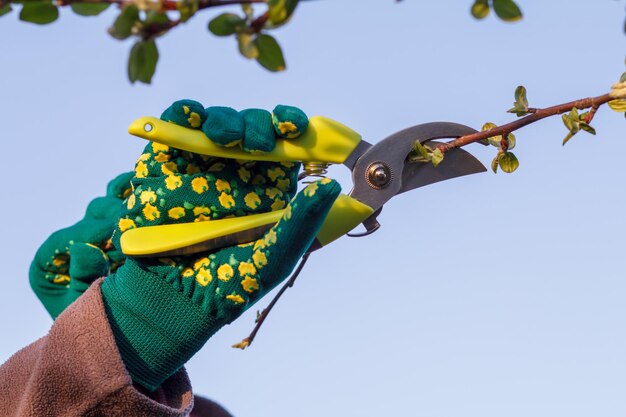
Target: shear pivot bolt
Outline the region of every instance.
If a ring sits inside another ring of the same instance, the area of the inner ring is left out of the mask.
[[[391,182],[392,178],[392,174],[391,170],[388,165],[382,162],[375,162],[369,166],[367,170],[366,177],[367,182],[372,188],[379,189],[383,189]]]

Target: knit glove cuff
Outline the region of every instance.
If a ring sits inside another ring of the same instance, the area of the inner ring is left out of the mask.
[[[144,269],[136,260],[128,258],[124,267],[119,269],[115,274],[104,281],[101,288],[106,312],[122,358],[132,379],[150,390],[155,390],[166,379],[180,368],[197,352],[211,334],[206,333],[219,328],[215,319],[203,312],[200,306],[184,295],[168,282],[168,276],[161,276]]]

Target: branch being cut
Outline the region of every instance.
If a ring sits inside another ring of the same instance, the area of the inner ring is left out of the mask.
[[[592,108],[587,116],[586,123],[590,123],[598,108],[602,105],[616,98],[611,92],[600,96],[578,100],[542,109],[531,109],[531,114],[507,124],[483,131],[460,137],[450,142],[443,144],[438,147],[443,153],[466,145],[497,136],[501,136],[505,137],[510,133],[523,127],[543,119],[549,117],[569,112],[575,108],[579,110],[583,109]]]

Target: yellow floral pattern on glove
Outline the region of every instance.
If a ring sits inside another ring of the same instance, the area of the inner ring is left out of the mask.
[[[241,281],[241,285],[244,291],[251,293],[259,289],[259,285],[257,280],[248,276],[243,280]]]
[[[204,286],[208,285],[212,280],[212,276],[210,272],[204,268],[200,268],[197,273],[196,277],[196,281],[201,285]]]
[[[131,228],[173,223],[183,223],[204,221],[284,209],[296,190],[299,164],[229,160],[194,154],[151,142],[138,159],[136,164],[132,190],[126,199],[122,216],[123,221],[119,222],[116,240],[125,231]]]
[[[168,211],[168,216],[173,219],[179,219],[185,216],[186,213],[184,208],[182,207],[174,207],[169,210]]]
[[[251,275],[255,275],[257,272],[256,268],[253,263],[247,262],[242,262],[244,261],[240,262],[238,267],[238,271],[241,276]]]
[[[218,279],[222,280],[223,281],[229,281],[233,276],[234,272],[232,266],[228,264],[223,264],[217,269]]]
[[[237,304],[241,304],[245,301],[240,295],[233,293],[234,294],[227,295],[226,298],[227,299]]]
[[[135,228],[136,226],[134,220],[124,218],[119,220],[118,225],[119,230],[123,232],[130,229]]]
[[[193,179],[191,183],[192,187],[192,188],[196,193],[201,194],[208,190],[209,186],[206,178],[202,177],[198,177]]]
[[[288,205],[297,192],[297,175],[301,164],[292,162],[267,162],[227,159],[195,154],[155,143],[149,143],[136,163],[132,192],[127,199],[113,242],[117,242],[122,232],[130,228],[215,220],[263,213],[287,208],[283,220],[289,222],[292,218],[292,206]],[[232,246],[226,251],[211,252],[196,256],[192,255],[173,257],[172,262],[179,278],[179,284],[184,292],[191,295],[196,302],[221,303],[232,311],[245,308],[253,299],[266,290],[262,276],[278,250],[276,246],[280,230],[275,227],[267,232],[262,239],[251,243]],[[196,120],[191,109],[183,109],[170,115],[177,118],[177,123],[187,123],[193,128]],[[278,125],[274,120],[272,136],[278,131],[283,137],[295,132],[299,129],[295,124],[288,122]],[[219,142],[236,146],[240,141],[246,150],[246,138],[230,142],[226,140]]]

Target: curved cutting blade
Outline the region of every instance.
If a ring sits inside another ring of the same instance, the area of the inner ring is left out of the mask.
[[[447,152],[442,162],[436,167],[431,163],[405,163],[402,173],[402,182],[401,187],[397,194],[412,190],[420,187],[454,178],[487,171],[480,161],[468,152],[462,149],[458,148]],[[443,143],[430,140],[424,144],[430,145],[433,149]]]
[[[461,176],[486,171],[485,167],[469,153],[461,149],[456,149],[446,153],[444,160],[436,169],[431,163],[421,163],[407,162],[407,157],[414,147],[414,143],[418,140],[422,143],[427,143],[435,139],[454,138],[474,133],[477,131],[470,127],[456,123],[444,122],[432,122],[411,127],[398,132],[388,137],[364,152],[355,163],[353,170],[353,178],[354,188],[349,195],[376,210],[380,208],[395,195],[426,185]],[[372,169],[378,166],[384,166],[387,171],[386,176],[389,181],[380,188],[372,184],[371,177]]]

